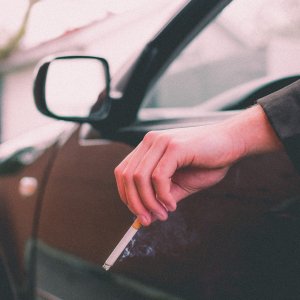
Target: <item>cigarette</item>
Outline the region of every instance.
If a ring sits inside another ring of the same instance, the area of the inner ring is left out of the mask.
[[[128,244],[137,232],[142,226],[138,219],[136,219],[114,249],[105,262],[102,267],[107,271],[113,266],[115,262],[124,250]]]

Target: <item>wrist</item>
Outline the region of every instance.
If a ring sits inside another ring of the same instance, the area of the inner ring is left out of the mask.
[[[241,146],[240,154],[240,158],[249,155],[270,152],[278,150],[282,148],[282,144],[269,122],[269,121],[263,109],[260,105],[256,105],[252,107],[247,109],[235,117],[231,119],[232,124],[231,128],[232,128],[235,138]]]

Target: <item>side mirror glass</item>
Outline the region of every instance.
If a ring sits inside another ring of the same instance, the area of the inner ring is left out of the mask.
[[[48,60],[41,65],[37,74],[34,86],[34,91],[35,101],[38,108],[42,113],[55,118],[65,120],[83,122],[90,122],[100,120],[106,117],[109,109],[109,71],[107,61],[101,58],[86,56],[63,56]],[[97,111],[90,112],[92,107],[97,107]]]

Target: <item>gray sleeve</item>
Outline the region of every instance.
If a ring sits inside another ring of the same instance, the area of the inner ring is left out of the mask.
[[[257,101],[263,108],[271,124],[277,135],[283,144],[288,155],[300,174],[300,79],[292,84],[278,91],[260,99]]]

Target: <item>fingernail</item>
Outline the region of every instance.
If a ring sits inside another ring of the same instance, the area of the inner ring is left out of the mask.
[[[175,203],[171,203],[173,204],[168,205],[168,210],[173,212],[174,211],[176,210],[177,206],[177,204]]]
[[[156,212],[156,216],[161,220],[163,220],[167,219],[168,216],[167,213],[158,212],[157,214]]]
[[[146,226],[150,223],[150,220],[147,216],[143,215],[139,215],[138,218],[143,225]]]

